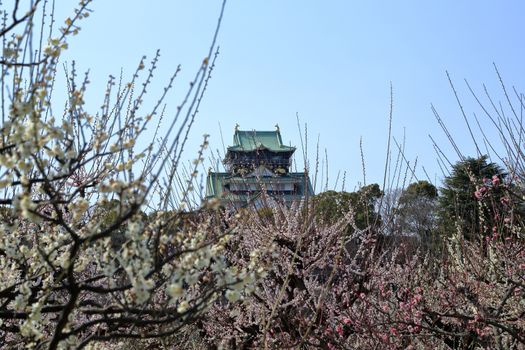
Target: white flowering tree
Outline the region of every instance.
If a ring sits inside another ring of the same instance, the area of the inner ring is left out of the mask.
[[[88,17],[90,0],[81,0],[73,14],[55,33],[52,24],[56,22],[50,2],[38,0],[24,2],[17,0],[2,12],[3,23],[0,32],[3,48],[1,60],[0,217],[0,347],[57,348],[109,347],[116,340],[126,338],[156,338],[174,334],[197,318],[218,298],[238,299],[257,275],[260,267],[255,263],[244,269],[226,265],[222,250],[232,230],[225,230],[205,215],[190,228],[177,224],[171,184],[177,173],[181,153],[213,67],[214,40],[185,96],[167,125],[161,125],[164,99],[173,82],[177,71],[151,111],[143,111],[146,89],[151,83],[158,56],[154,57],[148,70],[143,58],[128,84],[110,77],[101,109],[96,113],[89,112],[83,98],[90,82],[87,77],[79,79],[74,64],[66,71],[68,99],[63,109],[63,101],[56,107],[52,95],[59,60],[71,37],[78,33],[80,21]],[[195,176],[207,142],[205,138],[191,174]],[[150,130],[154,141],[145,138]]]

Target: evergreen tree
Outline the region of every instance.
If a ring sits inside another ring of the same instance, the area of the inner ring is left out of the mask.
[[[364,229],[381,219],[375,208],[377,199],[384,195],[378,184],[373,184],[362,187],[357,192],[345,192],[327,191],[316,195],[314,199],[315,207],[315,214],[317,219],[327,223],[334,223],[338,220],[343,218],[350,210],[354,210],[354,218],[356,226],[360,229]]]
[[[484,233],[491,226],[489,222],[492,219],[486,210],[480,210],[480,206],[477,197],[484,194],[487,188],[486,185],[490,183],[495,175],[500,181],[504,179],[505,175],[500,167],[496,164],[488,161],[488,157],[484,155],[477,158],[467,158],[453,165],[451,175],[445,178],[444,183],[444,187],[440,189],[441,195],[439,199],[441,212],[440,217],[442,229],[447,233],[451,233],[455,230],[459,228],[465,238],[472,240]],[[483,218],[485,224],[482,225],[481,218]]]

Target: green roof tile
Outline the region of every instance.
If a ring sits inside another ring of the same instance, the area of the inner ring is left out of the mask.
[[[229,147],[228,146],[228,151],[254,151],[260,149],[267,149],[274,152],[291,152],[295,151],[295,147],[283,145],[280,133],[278,130],[274,131],[244,131],[236,130],[234,136],[234,145]]]

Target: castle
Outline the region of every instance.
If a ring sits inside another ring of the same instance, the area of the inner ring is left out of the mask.
[[[303,200],[306,195],[313,195],[313,189],[307,173],[301,172],[291,172],[292,156],[295,151],[295,147],[288,146],[283,144],[279,128],[276,124],[276,131],[242,131],[236,126],[233,139],[233,146],[229,146],[223,162],[226,172],[208,172],[206,187],[206,199],[217,198],[223,207],[237,209],[245,207],[259,208],[267,206],[274,202],[290,205],[294,202]]]

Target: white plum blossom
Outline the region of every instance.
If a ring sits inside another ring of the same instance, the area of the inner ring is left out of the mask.
[[[6,348],[19,347],[61,349],[84,347],[116,338],[152,336],[170,329],[176,330],[199,317],[217,300],[224,296],[237,299],[253,288],[260,266],[255,262],[242,271],[227,263],[225,246],[230,238],[213,218],[217,207],[203,208],[201,212],[181,212],[183,207],[190,209],[188,200],[178,201],[173,198],[176,191],[165,184],[181,175],[178,160],[183,145],[176,128],[186,132],[191,123],[166,127],[160,117],[166,95],[162,95],[152,109],[143,108],[146,89],[150,85],[159,55],[154,56],[149,69],[142,59],[135,75],[119,84],[113,76],[109,79],[102,109],[90,112],[86,102],[89,79],[87,74],[81,79],[74,63],[66,67],[67,97],[64,105],[56,104],[52,96],[62,52],[67,49],[69,38],[78,32],[80,21],[88,16],[90,0],[81,0],[73,16],[65,20],[58,33],[51,31],[57,26],[48,26],[39,1],[28,9],[31,20],[42,18],[46,25],[14,26],[12,38],[5,35],[2,82],[4,112],[0,129],[0,275],[0,338]],[[200,67],[191,89],[192,103],[183,103],[176,113],[175,121],[182,113],[195,114],[213,64]],[[182,180],[181,198],[190,198],[207,143],[206,136],[189,175],[190,181]],[[13,14],[0,10],[7,21],[17,17],[14,9]],[[195,215],[191,225],[183,221],[184,215]],[[152,138],[148,131],[157,129],[157,134]],[[34,35],[49,39],[33,40]],[[174,75],[165,91],[170,90]]]

